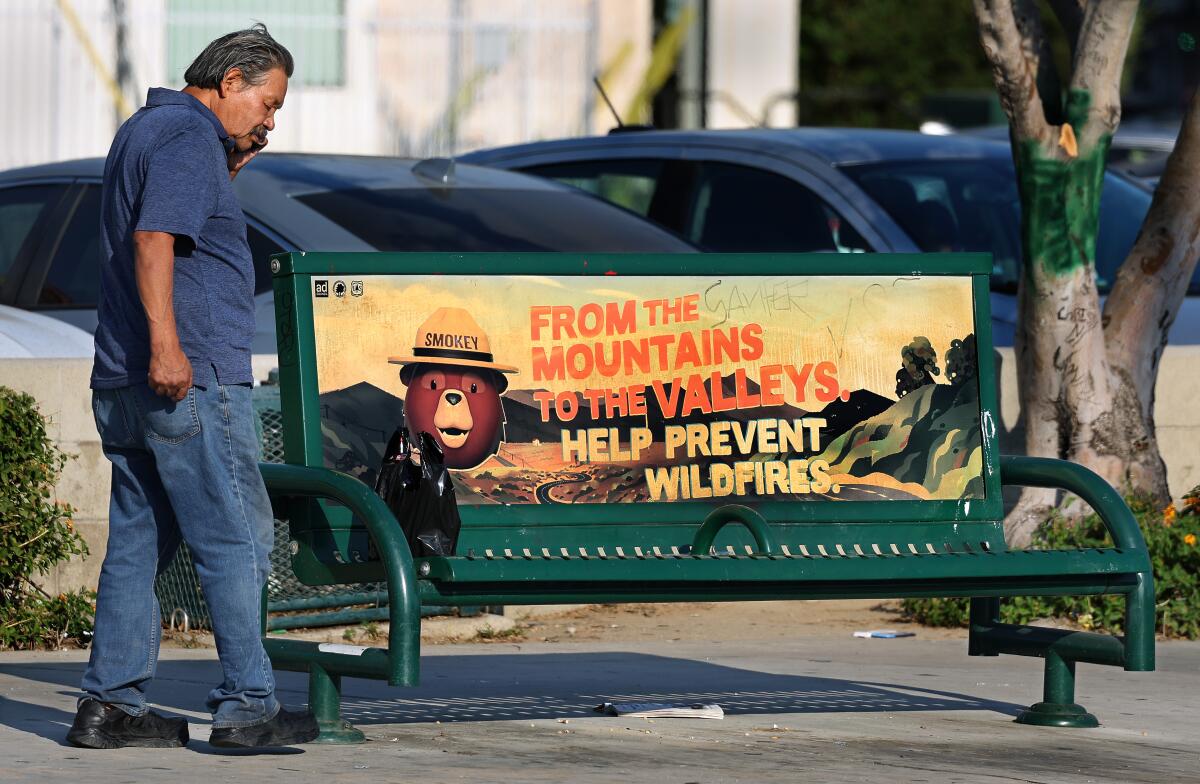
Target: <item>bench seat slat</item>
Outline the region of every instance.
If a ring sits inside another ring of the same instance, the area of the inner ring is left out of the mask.
[[[755,582],[774,581],[785,583],[849,580],[857,582],[911,580],[1025,578],[1093,575],[1100,581],[1116,575],[1135,573],[1144,567],[1144,554],[1113,549],[1074,551],[1007,551],[999,553],[965,552],[887,556],[806,558],[802,556],[748,557],[739,554],[689,555],[671,559],[675,568],[663,570],[657,557],[645,553],[638,559],[567,558],[550,560],[526,560],[521,558],[484,560],[461,557],[437,557],[422,560],[430,565],[429,580],[459,583],[568,582],[642,581],[651,583],[689,581]],[[914,572],[912,561],[920,559],[920,572]],[[873,562],[865,571],[863,561]]]

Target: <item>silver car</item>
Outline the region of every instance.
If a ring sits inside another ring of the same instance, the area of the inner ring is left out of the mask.
[[[392,158],[272,153],[260,156],[235,179],[235,187],[248,223],[247,237],[256,268],[256,335],[251,349],[258,355],[277,351],[269,256],[279,251],[444,251],[695,252],[695,247],[636,215],[574,189],[538,178],[435,159],[420,161]],[[101,182],[104,160],[93,158],[0,172],[0,304],[41,312],[94,333],[99,282]]]

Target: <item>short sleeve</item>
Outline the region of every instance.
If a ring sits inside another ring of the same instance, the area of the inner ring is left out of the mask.
[[[139,210],[133,231],[158,231],[186,237],[195,245],[207,220],[215,211],[218,194],[217,177],[224,174],[215,163],[211,148],[212,140],[206,138],[205,130],[191,125],[178,129],[159,145],[148,152]]]

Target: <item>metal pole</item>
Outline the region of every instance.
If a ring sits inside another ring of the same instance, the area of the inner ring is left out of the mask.
[[[698,68],[699,84],[699,93],[698,97],[699,109],[699,128],[707,128],[708,116],[709,70],[709,57],[711,38],[711,33],[709,0],[701,0],[700,11],[700,33],[699,42],[701,50]]]
[[[681,128],[702,128],[706,126],[707,118],[706,109],[708,82],[709,5],[708,0],[694,0],[693,4],[697,11],[681,51],[674,80],[675,84],[677,125]],[[671,22],[675,21],[683,10],[683,6],[677,6]]]
[[[800,127],[801,121],[802,50],[802,26],[803,0],[797,0],[797,69],[795,97],[795,126]]]
[[[598,40],[600,20],[599,13],[599,0],[590,0],[588,8],[588,25],[586,49],[586,75],[587,83],[584,90],[583,102],[582,135],[590,135],[593,131],[593,110],[595,102],[591,86],[591,79],[595,78],[598,71]]]
[[[119,93],[124,96],[128,96],[132,73],[131,65],[128,57],[127,44],[127,18],[125,0],[112,0],[112,9],[114,21],[115,50],[115,80]],[[114,133],[126,119],[120,102],[114,104]]]
[[[536,30],[532,25],[538,21],[537,12],[530,0],[526,0],[522,10],[522,15],[526,24],[520,32],[519,57],[518,102],[520,106],[518,135],[521,142],[529,141],[531,137],[533,102],[530,86],[530,61],[533,57],[538,40]]]
[[[50,114],[49,131],[51,160],[56,161],[60,159],[60,127],[59,123],[60,89],[61,25],[58,13],[51,12],[52,50],[51,48],[49,107]]]
[[[448,95],[448,110],[446,114],[446,126],[447,148],[443,151],[434,151],[450,156],[454,156],[458,143],[458,129],[457,106],[461,75],[461,48],[464,22],[463,13],[464,5],[463,0],[452,0],[450,15],[450,45],[448,69],[449,76]]]

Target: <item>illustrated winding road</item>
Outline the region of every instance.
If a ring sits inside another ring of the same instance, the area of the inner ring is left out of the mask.
[[[839,494],[827,493],[822,496],[828,500],[839,501],[852,501],[865,500],[869,501],[882,500],[922,500],[917,496],[899,489],[858,485],[841,485]]]
[[[567,478],[545,483],[536,487],[536,499],[539,504],[552,504],[573,503],[569,502],[557,501],[551,497],[550,492],[553,489],[560,486],[588,481],[589,477],[585,474],[579,473],[567,474]]]

